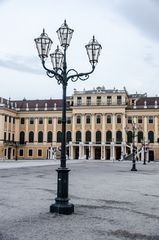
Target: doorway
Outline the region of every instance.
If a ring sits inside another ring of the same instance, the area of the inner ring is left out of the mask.
[[[149,150],[149,161],[154,161],[154,151],[153,150]]]
[[[79,147],[75,147],[75,159],[79,159]]]
[[[108,149],[106,149],[106,159],[109,160],[110,160],[110,148]]]
[[[96,147],[95,150],[95,159],[101,159],[101,147]]]
[[[116,160],[120,160],[121,158],[121,147],[116,147]]]

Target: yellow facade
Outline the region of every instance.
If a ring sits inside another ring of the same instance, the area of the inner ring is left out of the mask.
[[[132,124],[136,123],[135,138],[135,143],[136,155],[139,159],[143,159],[146,155],[147,160],[159,160],[159,98],[155,97],[148,97],[144,94],[136,94],[132,95],[128,94],[126,90],[118,90],[116,89],[108,90],[103,87],[99,87],[95,89],[87,91],[74,91],[73,95],[67,98],[67,157],[70,159],[101,159],[105,160],[126,159],[132,152]],[[1,98],[0,109],[0,159],[52,159],[60,157],[61,133],[62,101],[58,99],[48,100],[35,100],[9,101]]]

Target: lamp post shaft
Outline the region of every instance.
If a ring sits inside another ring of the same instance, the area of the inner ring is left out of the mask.
[[[64,50],[64,55],[63,72],[63,81],[62,85],[63,91],[62,108],[62,133],[61,150],[61,166],[62,168],[66,168],[66,98],[67,82],[67,77],[66,70],[67,72],[66,57],[66,47]]]
[[[133,155],[132,166],[131,171],[137,171],[136,166],[135,153],[135,128],[133,125]]]

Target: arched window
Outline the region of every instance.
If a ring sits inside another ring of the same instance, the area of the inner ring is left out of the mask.
[[[82,116],[78,115],[76,120],[78,125],[79,124],[81,123],[81,117]]]
[[[47,134],[47,142],[52,143],[52,132],[50,130]]]
[[[59,131],[57,133],[57,142],[61,142],[62,140],[62,133],[63,132]]]
[[[43,142],[43,132],[41,130],[38,134],[38,142],[41,143]]]
[[[121,122],[121,115],[117,115],[117,123],[120,124]]]
[[[77,143],[81,142],[81,133],[82,132],[78,131],[76,133],[76,141]]]
[[[138,143],[141,143],[143,139],[143,133],[144,132],[140,131],[138,133]]]
[[[86,118],[86,124],[90,124],[91,123],[91,119],[90,115],[87,115]]]
[[[121,143],[122,141],[122,132],[121,131],[117,131],[116,134],[116,141],[117,143]]]
[[[111,123],[111,115],[107,115],[107,123]]]
[[[71,132],[69,131],[67,131],[66,136],[66,141],[67,143],[71,142],[72,138]]]
[[[154,132],[153,131],[149,131],[148,134],[148,140],[151,142],[149,143],[154,143]]]
[[[100,145],[101,141],[101,133],[102,132],[98,131],[96,133],[96,143],[99,143]]]
[[[133,141],[133,136],[132,131],[128,131],[127,134],[127,141],[128,143],[132,143]]]
[[[106,134],[106,142],[108,143],[112,142],[112,132],[111,131],[107,131]]]
[[[25,132],[21,131],[23,132],[20,132],[20,144],[24,144],[25,140]]]
[[[32,131],[30,132],[29,133],[29,142],[34,142],[34,132]]]
[[[86,138],[85,139],[86,143],[92,142],[91,141],[91,132],[90,131],[86,131]]]
[[[96,123],[99,124],[101,123],[101,116],[99,115],[97,115],[96,119]]]

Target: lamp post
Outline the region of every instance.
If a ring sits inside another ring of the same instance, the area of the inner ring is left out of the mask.
[[[60,50],[58,46],[54,53],[50,54],[52,65],[52,69],[48,68],[45,63],[52,45],[52,41],[45,32],[45,29],[39,37],[35,39],[36,46],[38,51],[38,54],[41,60],[43,68],[46,70],[46,74],[51,78],[55,77],[57,83],[62,85],[63,95],[62,102],[62,130],[61,153],[61,157],[60,166],[57,170],[57,196],[55,199],[55,203],[50,206],[50,212],[56,212],[62,214],[70,214],[74,212],[74,205],[71,203],[69,203],[68,192],[68,177],[70,169],[66,168],[66,92],[68,81],[70,80],[74,82],[79,79],[84,81],[88,79],[90,74],[94,71],[102,48],[100,44],[96,40],[94,36],[92,40],[85,46],[87,51],[87,52],[92,68],[89,72],[83,73],[78,73],[75,69],[71,69],[67,70],[67,66],[66,55],[74,30],[70,29],[67,24],[65,20],[63,25],[57,30],[57,34],[63,51]]]
[[[148,140],[147,142],[145,139],[141,142],[142,144],[142,145],[144,153],[144,159],[143,164],[146,165],[146,154],[150,141]]]
[[[136,123],[133,122],[132,125],[132,139],[133,149],[133,153],[132,166],[131,171],[137,171],[136,166],[135,151],[135,137],[138,136],[137,129],[138,131],[137,125],[136,127]],[[129,129],[127,127],[126,125],[125,131],[126,129],[127,134]]]

